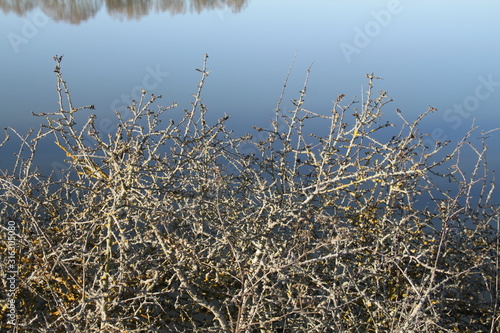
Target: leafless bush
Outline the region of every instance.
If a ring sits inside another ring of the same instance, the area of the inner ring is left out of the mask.
[[[128,119],[117,112],[117,130],[106,137],[97,131],[94,114],[82,123],[78,115],[94,106],[75,107],[61,72],[61,57],[55,57],[59,111],[37,115],[48,120],[36,134],[21,135],[13,129],[6,130],[6,141],[12,134],[22,141],[15,167],[1,174],[2,216],[14,216],[18,225],[18,332],[422,332],[499,332],[498,300],[498,236],[499,210],[490,202],[494,184],[487,169],[485,140],[478,148],[470,142],[473,130],[452,150],[444,142],[428,148],[423,145],[425,135],[419,132],[419,122],[432,108],[411,122],[398,111],[402,126],[382,121],[382,109],[391,101],[386,92],[373,90],[374,75],[368,75],[368,90],[359,108],[354,100],[344,103],[345,97],[340,94],[327,115],[305,109],[307,79],[290,112],[281,111],[281,97],[269,129],[256,128],[254,135],[236,137],[225,127],[227,116],[209,125],[201,95],[208,72],[205,59],[193,105],[178,123],[159,124],[164,113],[175,112],[176,103],[166,107],[154,106],[160,96],[143,94],[130,105]],[[69,167],[61,175],[42,175],[33,165],[41,141],[54,141],[53,147],[66,154]],[[307,121],[321,117],[327,130],[325,136],[307,135]],[[465,173],[461,155],[475,156],[472,172]],[[2,327],[9,328],[4,318]]]

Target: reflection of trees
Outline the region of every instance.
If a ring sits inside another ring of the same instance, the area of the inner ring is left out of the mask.
[[[19,15],[23,15],[37,7],[41,8],[43,12],[56,21],[63,21],[77,24],[94,16],[105,5],[109,14],[116,17],[131,19],[138,19],[152,12],[163,12],[167,11],[173,14],[183,14],[187,12],[193,12],[200,13],[204,10],[209,10],[229,8],[235,13],[240,12],[247,4],[248,0],[81,0],[77,1],[67,0],[0,0],[0,8],[7,13],[12,12]]]
[[[106,0],[106,5],[108,12],[111,16],[116,16],[129,18],[133,18],[137,19],[148,14],[152,10],[156,9],[155,6],[156,1],[144,0]]]
[[[65,21],[73,24],[77,24],[81,22],[89,19],[97,14],[103,4],[103,0],[81,0],[77,1],[57,0],[47,0],[43,1],[40,1],[40,6],[44,13],[56,21]]]
[[[30,11],[39,6],[42,2],[43,1],[23,0],[17,0],[19,1],[13,0],[0,0],[0,7],[5,13],[13,12],[19,15],[22,15],[29,11]]]
[[[231,8],[234,13],[238,12],[242,10],[246,4],[246,0],[222,0],[218,1],[208,0],[191,0],[191,8],[199,13],[205,9],[222,9],[226,7]]]
[[[109,14],[113,16],[124,17],[128,19],[138,19],[146,15],[151,11],[156,12],[162,12],[169,11],[172,15],[177,14],[185,14],[188,6],[185,0],[161,0],[157,1],[145,0],[106,0],[106,6]]]

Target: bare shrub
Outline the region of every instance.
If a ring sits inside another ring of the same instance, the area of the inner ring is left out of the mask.
[[[411,122],[398,111],[401,127],[382,120],[382,110],[391,100],[385,91],[374,92],[374,74],[368,75],[368,90],[360,105],[339,95],[327,115],[305,109],[307,78],[290,112],[280,111],[282,95],[269,129],[256,128],[254,135],[235,136],[225,127],[227,116],[209,125],[201,95],[208,72],[205,59],[195,99],[180,121],[161,124],[163,113],[174,112],[177,105],[154,106],[160,97],[143,92],[141,98],[130,105],[128,119],[118,112],[116,131],[106,137],[97,131],[94,114],[81,123],[79,115],[94,106],[75,107],[60,68],[62,57],[55,57],[59,111],[36,115],[48,121],[37,132],[22,136],[12,128],[6,131],[6,141],[12,134],[22,141],[15,167],[0,176],[3,217],[13,216],[18,223],[18,332],[455,332],[498,332],[499,210],[490,202],[494,184],[487,169],[485,134],[479,146],[471,144],[472,129],[454,149],[441,142],[427,148],[418,124],[433,107]],[[43,140],[66,155],[69,167],[61,175],[43,175],[33,166],[37,148]],[[306,122],[319,117],[325,124],[326,135],[307,135]],[[462,160],[465,153],[476,158],[471,171],[465,173]],[[9,328],[4,315],[7,307],[3,304],[3,328]]]

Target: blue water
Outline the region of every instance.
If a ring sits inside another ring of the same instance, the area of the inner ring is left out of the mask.
[[[201,7],[202,1],[184,2],[183,6],[167,11],[168,1],[151,1],[152,6],[115,8],[106,7],[106,1],[79,2],[74,6],[51,8],[42,1],[26,1],[33,9],[16,13],[6,7],[19,1],[2,2],[4,12],[0,11],[0,126],[13,126],[23,132],[39,123],[40,119],[31,117],[31,112],[48,112],[58,109],[52,56],[64,54],[63,71],[77,106],[94,104],[101,121],[101,130],[105,131],[116,109],[122,110],[142,86],[156,94],[163,94],[163,104],[179,103],[178,113],[188,107],[200,76],[193,68],[201,67],[204,53],[210,54],[208,66],[212,72],[208,78],[203,100],[214,120],[226,113],[232,116],[228,124],[241,133],[250,131],[252,124],[267,128],[281,91],[284,78],[295,54],[296,58],[282,109],[292,108],[290,100],[298,97],[307,69],[312,65],[305,107],[319,113],[328,113],[336,96],[342,93],[351,98],[358,97],[367,84],[365,74],[374,72],[385,80],[375,83],[378,89],[386,90],[395,101],[386,108],[387,117],[394,120],[396,107],[411,120],[431,106],[439,110],[422,123],[422,131],[431,133],[430,140],[457,140],[469,130],[474,119],[478,133],[500,127],[500,19],[500,3],[496,1],[466,2],[438,1],[326,1],[282,1],[254,0],[250,1],[214,1],[217,9]],[[499,132],[491,132],[489,168],[499,169]]]

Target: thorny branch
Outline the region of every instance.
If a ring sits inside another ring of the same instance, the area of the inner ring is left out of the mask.
[[[16,297],[23,314],[18,323],[19,332],[315,332],[447,332],[465,331],[498,332],[499,260],[499,208],[491,202],[494,180],[487,169],[485,132],[479,145],[472,142],[473,130],[452,150],[446,142],[426,147],[418,126],[427,113],[437,111],[432,107],[412,122],[397,109],[400,124],[382,121],[390,100],[386,91],[374,91],[376,76],[368,74],[368,89],[359,105],[354,98],[343,105],[344,93],[335,98],[330,113],[307,110],[308,69],[304,85],[289,112],[283,102],[288,75],[269,128],[256,128],[255,133],[238,137],[226,128],[228,115],[209,125],[201,95],[209,73],[205,54],[199,85],[190,109],[179,120],[160,127],[161,118],[170,112],[175,119],[177,104],[154,108],[159,97],[143,91],[140,100],[131,103],[128,116],[118,111],[116,130],[106,136],[96,128],[94,114],[81,123],[82,113],[95,107],[75,107],[61,70],[62,57],[55,57],[59,111],[37,114],[48,122],[35,134],[22,135],[10,127],[0,145],[3,150],[14,140],[20,141],[13,168],[0,174],[1,216],[14,216],[17,222],[19,286]],[[42,142],[65,154],[67,169],[58,174],[42,175],[34,165]],[[462,156],[467,148],[476,158],[470,173]],[[310,131],[309,120],[321,118],[326,128]],[[5,319],[7,304],[2,300],[0,312]],[[0,249],[3,254],[7,243],[1,241]],[[9,328],[4,318],[1,328]]]

